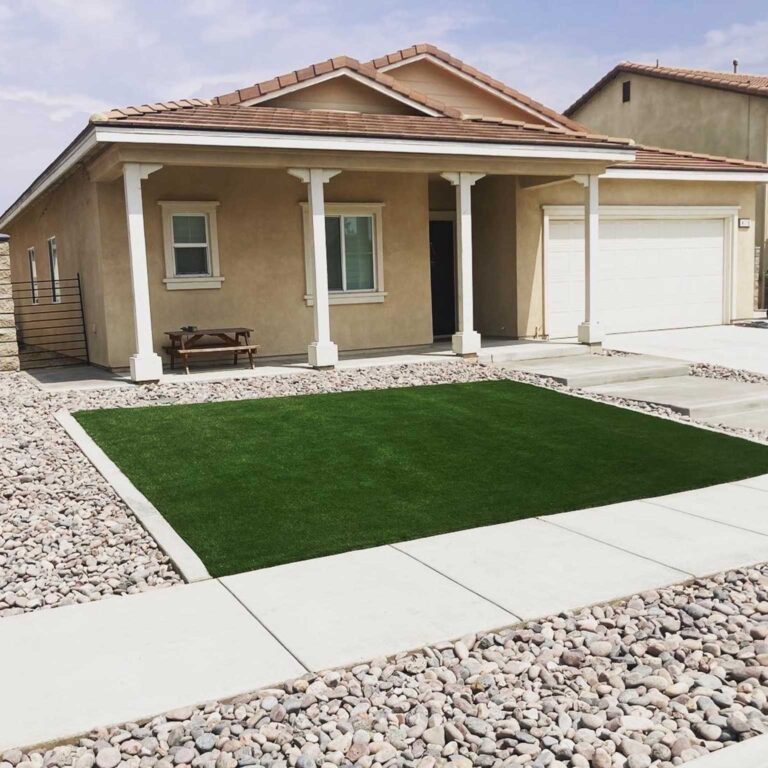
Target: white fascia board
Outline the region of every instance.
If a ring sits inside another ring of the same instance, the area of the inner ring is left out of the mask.
[[[718,219],[736,216],[740,210],[738,206],[718,206],[674,205],[670,206],[616,205],[599,205],[599,213],[602,218],[635,219],[673,219],[690,218],[694,219],[709,218]],[[571,220],[584,219],[584,205],[543,205],[542,210],[549,219],[564,219]]]
[[[98,142],[95,132],[91,131],[83,136],[80,141],[73,145],[69,150],[64,153],[57,164],[33,183],[28,190],[29,194],[13,203],[0,220],[0,231],[4,228],[18,213],[29,205],[35,200],[47,189],[76,165],[95,147]]]
[[[300,150],[419,154],[450,156],[460,156],[588,160],[602,162],[624,162],[634,160],[635,149],[586,147],[580,146],[537,145],[409,139],[389,139],[347,136],[333,136],[180,130],[125,127],[98,128],[96,132],[98,142],[177,145],[231,148],[261,148],[279,150]]]
[[[353,70],[347,68],[343,68],[287,86],[261,96],[241,102],[240,106],[247,107],[273,100],[280,97],[332,79],[344,76],[348,77],[392,99],[400,102],[429,116],[444,116],[441,112],[409,98],[369,78],[360,75]]]
[[[423,60],[427,60],[469,83],[478,89],[483,90],[535,117],[540,119],[552,126],[562,128],[562,124],[536,110],[530,106],[499,90],[488,85],[444,61],[428,53],[424,53],[413,57],[381,67],[378,70],[385,73],[396,68]]]
[[[739,171],[709,171],[705,170],[697,171],[650,169],[610,168],[600,177],[608,179],[649,180],[689,181],[719,181],[768,183],[768,171],[749,170]]]

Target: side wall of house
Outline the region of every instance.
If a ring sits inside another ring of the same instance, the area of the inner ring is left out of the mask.
[[[0,236],[0,371],[17,371],[19,366],[18,350],[16,342],[16,334],[11,280],[10,253],[9,243],[4,236]]]
[[[48,253],[48,238],[56,237],[59,277],[63,280],[81,275],[84,311],[89,349],[92,362],[105,365],[107,361],[107,330],[101,276],[97,185],[91,182],[84,170],[78,169],[28,207],[8,228],[11,239],[11,274],[14,281],[30,280],[27,252],[30,247],[35,247],[38,281],[51,281],[51,274]],[[50,283],[43,283],[40,304],[51,303]],[[56,313],[49,315],[56,322]]]
[[[519,189],[517,196],[517,312],[518,334],[522,337],[531,337],[542,334],[544,329],[543,236],[543,205],[583,205],[583,187],[571,182],[555,186],[529,190]],[[739,216],[754,218],[755,193],[753,184],[720,182],[701,183],[624,180],[600,180],[600,205],[655,206],[739,206]],[[737,231],[735,302],[737,318],[752,316],[755,272],[754,255],[754,233],[752,228]]]
[[[261,345],[261,356],[305,354],[313,330],[313,308],[305,304],[305,258],[301,201],[306,201],[307,187],[283,170],[167,167],[151,175],[143,184],[151,306],[155,348],[159,351],[168,342],[164,332],[187,324],[200,327],[243,326],[254,328],[253,341]],[[383,257],[385,302],[369,304],[335,305],[331,307],[331,337],[343,350],[418,345],[432,341],[428,239],[427,175],[343,172],[325,186],[326,202],[383,203]],[[160,201],[218,200],[217,218],[222,287],[217,289],[166,290]],[[110,329],[109,366],[125,367],[134,347],[128,250],[122,183],[101,184],[99,199],[107,322]]]

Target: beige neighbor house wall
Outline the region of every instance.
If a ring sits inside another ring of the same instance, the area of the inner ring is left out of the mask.
[[[104,364],[107,358],[108,329],[105,320],[105,304],[101,281],[99,222],[97,189],[83,169],[76,169],[73,173],[34,202],[6,228],[11,237],[11,274],[14,281],[29,280],[28,248],[35,247],[38,280],[48,282],[51,278],[48,251],[48,238],[56,237],[59,274],[60,279],[74,278],[79,273],[82,281],[84,310],[89,351],[93,362]],[[44,284],[40,304],[51,303],[50,288]],[[55,323],[68,324],[51,313]]]
[[[760,162],[768,162],[768,98],[660,78],[644,76],[631,73],[623,73],[609,82],[572,116],[593,130],[610,135],[631,137],[640,143]],[[755,244],[765,250],[768,246],[768,197],[765,184],[756,185],[755,222]],[[631,82],[630,102],[622,103],[622,83]]]
[[[163,332],[189,324],[201,327],[242,325],[254,328],[253,341],[261,345],[260,355],[304,355],[313,333],[313,309],[305,303],[305,265],[302,202],[306,201],[307,187],[284,170],[166,167],[142,182],[154,343],[157,352],[168,342]],[[331,306],[331,337],[342,350],[419,345],[432,341],[428,232],[428,183],[426,174],[344,172],[325,185],[326,202],[383,203],[383,257],[385,302]],[[221,273],[225,279],[220,289],[167,290],[164,284],[165,271],[160,200],[218,200],[217,221]],[[111,332],[107,366],[125,367],[134,347],[130,274],[122,181],[100,184],[99,196],[106,319]]]
[[[571,182],[532,190],[519,189],[517,195],[517,312],[518,332],[521,337],[532,337],[544,333],[543,278],[543,205],[583,205],[583,189],[579,184]],[[600,205],[654,206],[739,206],[739,216],[754,217],[755,185],[746,183],[712,182],[706,183],[628,180],[600,180]],[[737,248],[735,268],[735,307],[738,318],[750,317],[752,313],[754,278],[754,234],[752,229],[737,231]]]
[[[532,113],[517,107],[507,100],[484,89],[482,85],[473,83],[439,65],[424,59],[386,70],[386,74],[422,93],[430,96],[449,106],[457,108],[467,114],[509,119],[544,124],[545,122]]]
[[[0,236],[0,371],[13,371],[18,370],[19,364],[15,324],[13,300],[11,283],[10,252],[9,243],[5,237]]]

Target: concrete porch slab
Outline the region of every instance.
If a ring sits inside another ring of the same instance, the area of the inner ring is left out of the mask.
[[[768,560],[768,536],[756,536],[750,532],[641,501],[633,501],[604,507],[568,512],[548,517],[547,521],[697,576],[704,576],[727,569]]]
[[[473,529],[397,544],[398,548],[450,578],[467,586],[524,619],[529,619],[555,613],[561,610],[611,600],[628,594],[685,580],[687,574],[567,530],[541,519],[530,519]]]
[[[516,340],[503,342],[483,339],[483,349],[477,358],[483,363],[506,363],[547,358],[582,357],[590,355],[589,347],[575,341],[571,342],[557,342],[533,340]]]
[[[40,389],[47,392],[74,391],[89,391],[105,389],[124,388],[133,386],[128,376],[115,373],[95,366],[83,364],[29,370],[24,372],[35,384]]]
[[[584,387],[589,392],[647,402],[668,407],[682,414],[698,419],[708,418],[756,409],[768,409],[768,386],[728,380],[711,379],[691,376],[676,377]]]
[[[4,661],[0,691],[0,750],[73,736],[98,726],[146,717],[186,705],[234,695],[305,673],[303,667],[266,631],[219,582],[209,581],[1,619],[0,656]]]
[[[733,483],[648,499],[648,503],[659,505],[762,534],[768,536],[768,492],[739,483]]]
[[[482,629],[491,629],[517,622],[517,617],[464,587],[451,581],[392,547],[377,547],[250,572],[222,579],[227,588],[310,669],[321,670],[421,646],[429,642],[453,638]]]
[[[501,366],[548,377],[572,387],[583,387],[648,379],[687,376],[690,368],[687,363],[674,361],[663,358],[642,355],[622,356],[588,355],[544,359],[532,362],[503,362]]]

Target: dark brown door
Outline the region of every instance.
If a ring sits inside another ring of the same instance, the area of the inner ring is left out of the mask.
[[[433,333],[435,337],[453,334],[456,330],[455,319],[454,223],[449,220],[430,220],[430,256]]]

